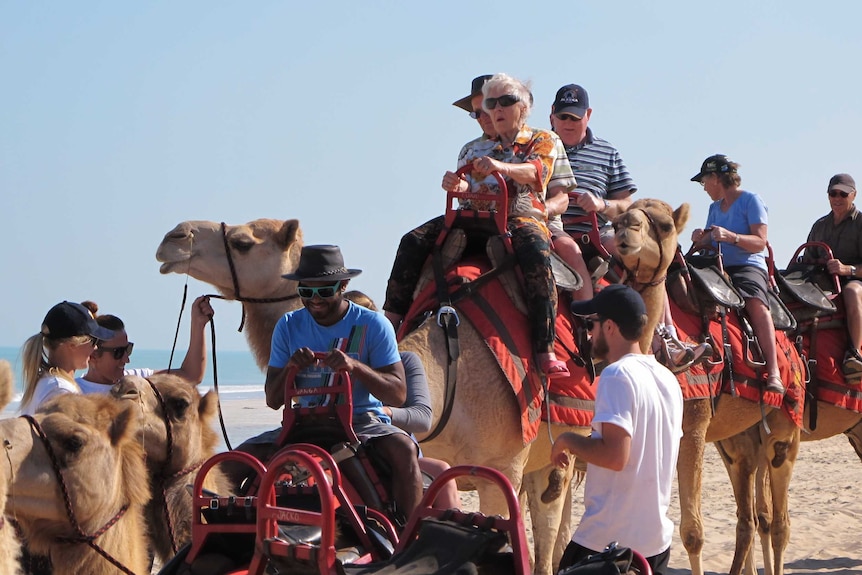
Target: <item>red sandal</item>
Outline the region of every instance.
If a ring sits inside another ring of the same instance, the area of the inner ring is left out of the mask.
[[[565,362],[555,359],[546,358],[541,360],[541,371],[550,379],[567,378],[571,375],[565,363]]]

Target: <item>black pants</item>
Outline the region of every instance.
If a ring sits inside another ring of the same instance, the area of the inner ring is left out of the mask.
[[[587,557],[600,552],[591,550],[572,541],[566,548],[559,564],[558,571],[570,566]],[[667,571],[670,554],[670,546],[666,550],[654,556],[646,558],[652,570],[654,575],[664,575]]]

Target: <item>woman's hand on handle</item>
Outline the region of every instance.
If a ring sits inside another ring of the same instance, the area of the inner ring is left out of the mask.
[[[444,175],[441,186],[445,192],[464,192],[468,189],[468,184],[464,178],[453,172],[447,171]]]

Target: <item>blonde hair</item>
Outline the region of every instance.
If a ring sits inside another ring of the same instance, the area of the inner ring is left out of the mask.
[[[51,358],[52,352],[65,342],[74,345],[81,345],[93,339],[89,335],[74,336],[69,338],[53,339],[44,337],[41,333],[37,333],[26,340],[22,347],[21,354],[23,382],[24,389],[20,405],[25,406],[30,402],[35,392],[36,384],[46,374],[64,377],[74,383],[74,376],[52,364]]]
[[[378,309],[373,300],[364,293],[358,290],[352,290],[344,293],[344,298],[349,300],[356,304],[376,312]]]

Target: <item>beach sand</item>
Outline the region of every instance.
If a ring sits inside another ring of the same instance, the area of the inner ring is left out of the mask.
[[[791,484],[790,503],[791,535],[785,558],[785,572],[789,575],[811,575],[816,574],[845,575],[862,573],[862,498],[856,487],[862,477],[862,465],[845,436],[841,435],[826,440],[802,444]],[[703,514],[706,540],[703,553],[703,566],[707,574],[727,573],[731,564],[735,543],[736,509],[728,476],[715,447],[709,444],[706,449],[703,483]],[[239,443],[234,437],[245,438],[278,424],[278,415],[256,401],[226,401],[225,419],[229,427],[232,443]],[[676,526],[670,562],[672,575],[682,575],[690,572],[688,558],[680,540],[678,531],[680,512],[677,490],[674,484],[670,514]],[[575,526],[583,511],[583,486],[574,494],[573,519]],[[466,508],[477,509],[478,500],[472,492],[461,494]],[[758,539],[754,552],[758,567],[762,568],[763,562]]]
[[[858,478],[862,477],[862,465],[846,438],[842,435],[822,441],[802,444],[791,484],[790,503],[791,535],[785,558],[785,572],[789,575],[846,575],[862,573],[862,500],[857,489]],[[708,445],[706,451],[703,482],[703,513],[706,539],[703,555],[703,566],[708,575],[727,573],[731,563],[735,541],[736,512],[732,492],[726,472],[714,446]],[[279,412],[268,409],[261,400],[227,400],[222,405],[230,441],[235,446],[248,437],[278,426],[280,422]],[[670,574],[679,575],[690,573],[688,559],[678,535],[680,511],[675,485],[670,515],[676,525],[670,562]],[[583,510],[582,499],[583,487],[579,487],[574,496],[572,521],[576,524]],[[473,492],[462,493],[465,508],[476,509],[478,501]],[[755,550],[757,565],[761,569],[763,562],[758,540]],[[7,411],[4,416],[14,415]]]

